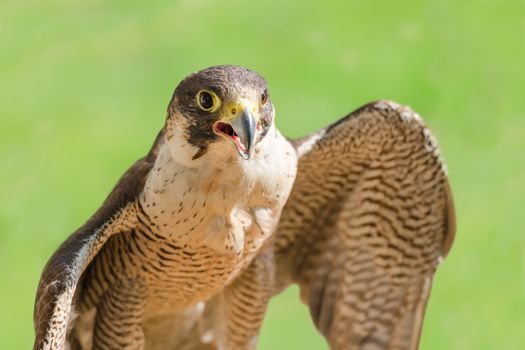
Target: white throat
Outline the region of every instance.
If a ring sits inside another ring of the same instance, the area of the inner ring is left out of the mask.
[[[187,142],[184,133],[175,131],[160,148],[158,156],[146,182],[145,188],[140,198],[142,206],[149,216],[157,220],[158,234],[179,243],[205,244],[220,252],[229,250],[238,254],[244,249],[247,232],[257,225],[257,231],[264,231],[263,235],[271,234],[278,219],[282,208],[291,188],[296,173],[296,154],[292,147],[280,134],[273,125],[265,138],[257,145],[253,157],[245,161],[226,140],[211,143],[205,153],[197,159],[192,159],[199,149]]]

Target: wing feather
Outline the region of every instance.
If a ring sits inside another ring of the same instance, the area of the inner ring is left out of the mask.
[[[418,115],[409,109],[387,101],[379,101],[364,106],[332,125],[303,139],[291,141],[297,151],[299,158],[297,179],[289,199],[283,211],[273,245],[276,260],[277,282],[281,289],[291,282],[299,283],[302,300],[308,304],[315,324],[333,349],[414,349],[418,347],[423,318],[434,273],[439,262],[449,251],[455,236],[455,220],[452,196],[443,163],[434,139]]]
[[[34,313],[35,336],[34,349],[64,349],[67,330],[73,314],[72,306],[77,284],[82,273],[99,251],[110,236],[121,232],[124,227],[131,224],[129,218],[125,216],[130,212],[129,208],[143,188],[147,174],[151,169],[157,156],[158,149],[163,140],[164,131],[161,131],[148,155],[138,161],[124,174],[99,210],[81,227],[75,232],[60,246],[47,263],[43,271],[37,291]]]

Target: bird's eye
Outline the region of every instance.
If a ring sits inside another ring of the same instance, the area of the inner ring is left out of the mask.
[[[205,111],[213,111],[217,109],[218,108],[219,100],[218,98],[213,92],[205,90],[200,90],[202,91],[199,91],[196,97],[197,102],[200,108]]]
[[[260,101],[261,105],[265,105],[268,100],[268,90],[265,89],[261,95]]]

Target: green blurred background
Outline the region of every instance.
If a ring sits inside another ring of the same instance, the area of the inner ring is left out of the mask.
[[[323,126],[369,101],[385,97],[411,106],[423,116],[437,136],[447,160],[457,208],[458,232],[451,254],[438,271],[426,317],[421,349],[522,349],[525,345],[525,227],[524,222],[525,172],[525,1],[464,0],[398,1],[358,0],[333,2],[268,0],[263,2],[198,0],[170,1],[15,1],[0,0],[0,349],[28,349],[32,343],[32,312],[35,290],[42,267],[54,249],[96,209],[124,170],[147,151],[165,117],[165,108],[176,84],[187,74],[210,65],[229,63],[244,65],[262,73],[269,82],[279,128],[289,136],[301,136]],[[324,342],[311,325],[307,310],[298,302],[298,289],[292,288],[273,301],[261,334],[260,349],[327,349]]]

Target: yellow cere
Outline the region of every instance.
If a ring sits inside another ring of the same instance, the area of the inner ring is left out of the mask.
[[[230,120],[234,118],[241,112],[244,110],[251,110],[255,117],[257,115],[258,109],[255,104],[248,99],[242,98],[227,104],[225,113],[224,114],[224,120]]]

